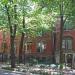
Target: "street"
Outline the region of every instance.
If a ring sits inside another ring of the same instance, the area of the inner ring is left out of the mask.
[[[20,72],[8,71],[0,69],[0,75],[27,75]]]
[[[0,69],[0,75],[42,75],[40,74],[32,74],[28,72],[26,73],[14,71],[9,71],[2,69]],[[66,71],[62,74],[65,75],[75,75],[75,73],[73,73],[73,71],[68,72]],[[49,74],[51,75],[60,75],[59,72],[54,71]]]

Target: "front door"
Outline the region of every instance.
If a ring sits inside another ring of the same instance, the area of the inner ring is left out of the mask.
[[[67,56],[66,57],[68,66],[72,67],[72,63],[73,55],[71,54],[67,54]]]

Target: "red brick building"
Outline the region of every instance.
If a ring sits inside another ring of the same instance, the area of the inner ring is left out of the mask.
[[[44,34],[34,38],[32,37],[27,37],[23,38],[26,40],[24,40],[23,53],[23,58],[29,59],[30,58],[35,58],[40,61],[46,62],[47,60],[48,63],[52,62],[51,58],[52,60],[52,54],[53,52],[52,53],[53,49],[52,41],[53,42],[51,37],[51,33],[49,32],[48,32]],[[0,53],[3,53],[8,55],[9,57],[10,55],[10,37],[8,32],[6,32],[0,31]],[[16,36],[15,41],[15,54],[17,58],[19,53],[19,48],[20,40],[21,36]]]
[[[46,33],[40,36],[33,38],[34,37],[27,38],[27,42],[28,44],[25,43],[24,50],[23,54],[25,51],[25,58],[27,58],[27,59],[32,57],[33,58],[34,58],[41,62],[49,63],[52,62],[52,50],[53,52],[52,48],[53,50],[52,42],[51,33],[49,32]],[[25,42],[26,42],[26,41],[25,40]],[[48,62],[46,62],[46,61],[47,61]]]
[[[74,23],[73,23],[69,20],[68,19],[64,25],[63,38],[62,42],[63,56],[64,54],[63,60],[64,58],[64,63],[71,63],[73,67],[75,64],[74,65],[75,61],[75,30]],[[59,63],[59,57],[60,55],[59,50],[60,52],[59,48],[60,44],[59,46],[60,36],[60,19],[58,19],[56,26],[56,32],[55,30],[56,36],[56,49],[55,53],[56,63]]]

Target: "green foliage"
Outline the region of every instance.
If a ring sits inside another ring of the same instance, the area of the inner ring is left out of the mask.
[[[50,3],[46,1],[45,2],[43,0],[34,0],[37,2],[34,2],[26,0],[13,0],[9,1],[7,0],[3,0],[1,3],[1,9],[0,7],[1,11],[1,15],[2,17],[0,21],[2,22],[0,22],[1,24],[0,25],[5,28],[5,27],[9,29],[8,21],[7,16],[7,14],[5,6],[6,4],[9,9],[9,13],[11,20],[11,25],[14,26],[12,25],[17,24],[17,28],[18,26],[17,30],[17,34],[24,32],[24,33],[28,33],[33,36],[36,36],[38,34],[36,33],[41,33],[42,29],[44,32],[48,30],[51,30],[49,29],[54,22],[54,19],[51,17],[53,16],[47,15],[50,13],[44,13],[48,11],[47,6],[48,4]],[[14,5],[17,5],[17,19],[14,19],[14,14],[15,16],[14,9]],[[23,21],[22,17],[25,16],[25,28],[22,27],[22,21]],[[46,6],[42,6],[44,5],[42,3],[43,1],[45,5],[46,5]],[[40,6],[38,4],[39,2]],[[51,20],[53,19],[53,21]]]
[[[28,33],[34,36],[36,36],[39,32],[40,34],[43,29],[44,33],[46,31],[52,31],[56,21],[56,19],[59,15],[60,17],[60,7],[61,1],[62,1],[63,1],[63,7],[64,5],[63,10],[64,8],[63,13],[64,16],[70,16],[68,17],[73,16],[75,15],[74,12],[75,14],[75,6],[73,1],[71,0],[64,0],[59,1],[61,0],[3,0],[0,2],[0,28],[5,28],[9,29],[9,27],[7,19],[7,15],[5,6],[6,4],[9,8],[9,11],[11,19],[11,22],[12,26],[16,23],[18,28],[17,29],[17,34],[24,32],[24,33]],[[15,15],[14,10],[14,5],[17,5],[17,19],[15,20],[13,16]],[[22,19],[23,21],[22,17],[25,16],[25,29],[23,29],[22,24]],[[71,9],[73,10],[70,10]]]
[[[8,0],[2,0],[3,5],[4,4],[8,4]]]

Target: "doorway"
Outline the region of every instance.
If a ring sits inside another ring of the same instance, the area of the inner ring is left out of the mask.
[[[66,56],[66,60],[69,67],[73,67],[72,66],[73,54],[67,54]]]

